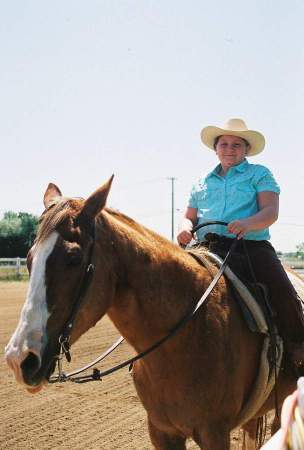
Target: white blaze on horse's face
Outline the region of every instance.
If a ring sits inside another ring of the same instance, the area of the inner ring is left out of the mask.
[[[46,263],[48,256],[52,253],[58,237],[58,232],[53,232],[44,242],[34,249],[34,257],[32,263],[31,275],[26,300],[22,309],[20,319],[18,325],[5,350],[6,361],[13,371],[18,382],[23,383],[23,379],[20,366],[26,357],[31,353],[36,354],[41,364],[41,357],[46,344],[46,324],[50,314],[47,307],[46,288],[45,279]]]

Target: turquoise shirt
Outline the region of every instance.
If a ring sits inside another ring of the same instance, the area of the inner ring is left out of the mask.
[[[270,191],[280,194],[280,189],[271,172],[266,167],[256,164],[250,164],[246,159],[238,165],[231,167],[228,171],[225,177],[219,176],[220,164],[215,169],[193,186],[189,199],[188,206],[197,209],[198,224],[209,221],[220,220],[228,223],[234,220],[239,219],[246,218],[255,214],[258,212],[257,194],[264,191]],[[236,236],[228,232],[225,226],[218,225],[202,227],[197,233],[198,240],[203,240],[205,233],[212,232],[231,238]],[[249,232],[245,235],[245,239],[254,240],[266,240],[270,239],[269,228]]]

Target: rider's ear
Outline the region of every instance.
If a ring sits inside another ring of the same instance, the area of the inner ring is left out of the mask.
[[[51,183],[49,183],[49,184],[44,195],[43,202],[46,209],[53,203],[55,198],[57,197],[61,197],[62,195],[61,191],[60,190],[55,184]]]
[[[81,215],[88,217],[93,220],[97,215],[104,207],[106,205],[106,201],[109,193],[114,175],[112,175],[110,179],[98,189],[86,200],[83,209],[82,207]]]

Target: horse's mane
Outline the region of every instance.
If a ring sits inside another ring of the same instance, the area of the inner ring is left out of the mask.
[[[43,213],[41,216],[36,238],[35,240],[35,244],[41,244],[48,238],[53,231],[65,221],[72,216],[76,216],[81,210],[84,201],[83,199],[62,197],[58,197],[53,202]],[[126,227],[131,231],[138,233],[140,236],[148,238],[149,240],[161,242],[164,244],[165,242],[171,244],[168,240],[152,230],[137,222],[125,214],[113,208],[106,207],[102,211],[100,218],[104,212],[114,219],[116,223],[119,223]]]
[[[56,228],[61,224],[69,217],[71,216],[71,210],[78,211],[80,210],[79,200],[63,197],[58,197],[43,213],[40,219],[35,244],[39,244],[43,243]]]

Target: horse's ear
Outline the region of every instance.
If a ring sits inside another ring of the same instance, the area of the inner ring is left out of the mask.
[[[61,191],[60,190],[55,184],[51,183],[49,183],[49,184],[44,195],[43,202],[46,209],[47,209],[54,200],[57,197],[61,197],[62,195]]]
[[[104,207],[106,204],[106,202],[114,176],[113,174],[110,179],[99,188],[86,200],[81,212],[81,215],[88,217],[93,220],[97,215]]]

